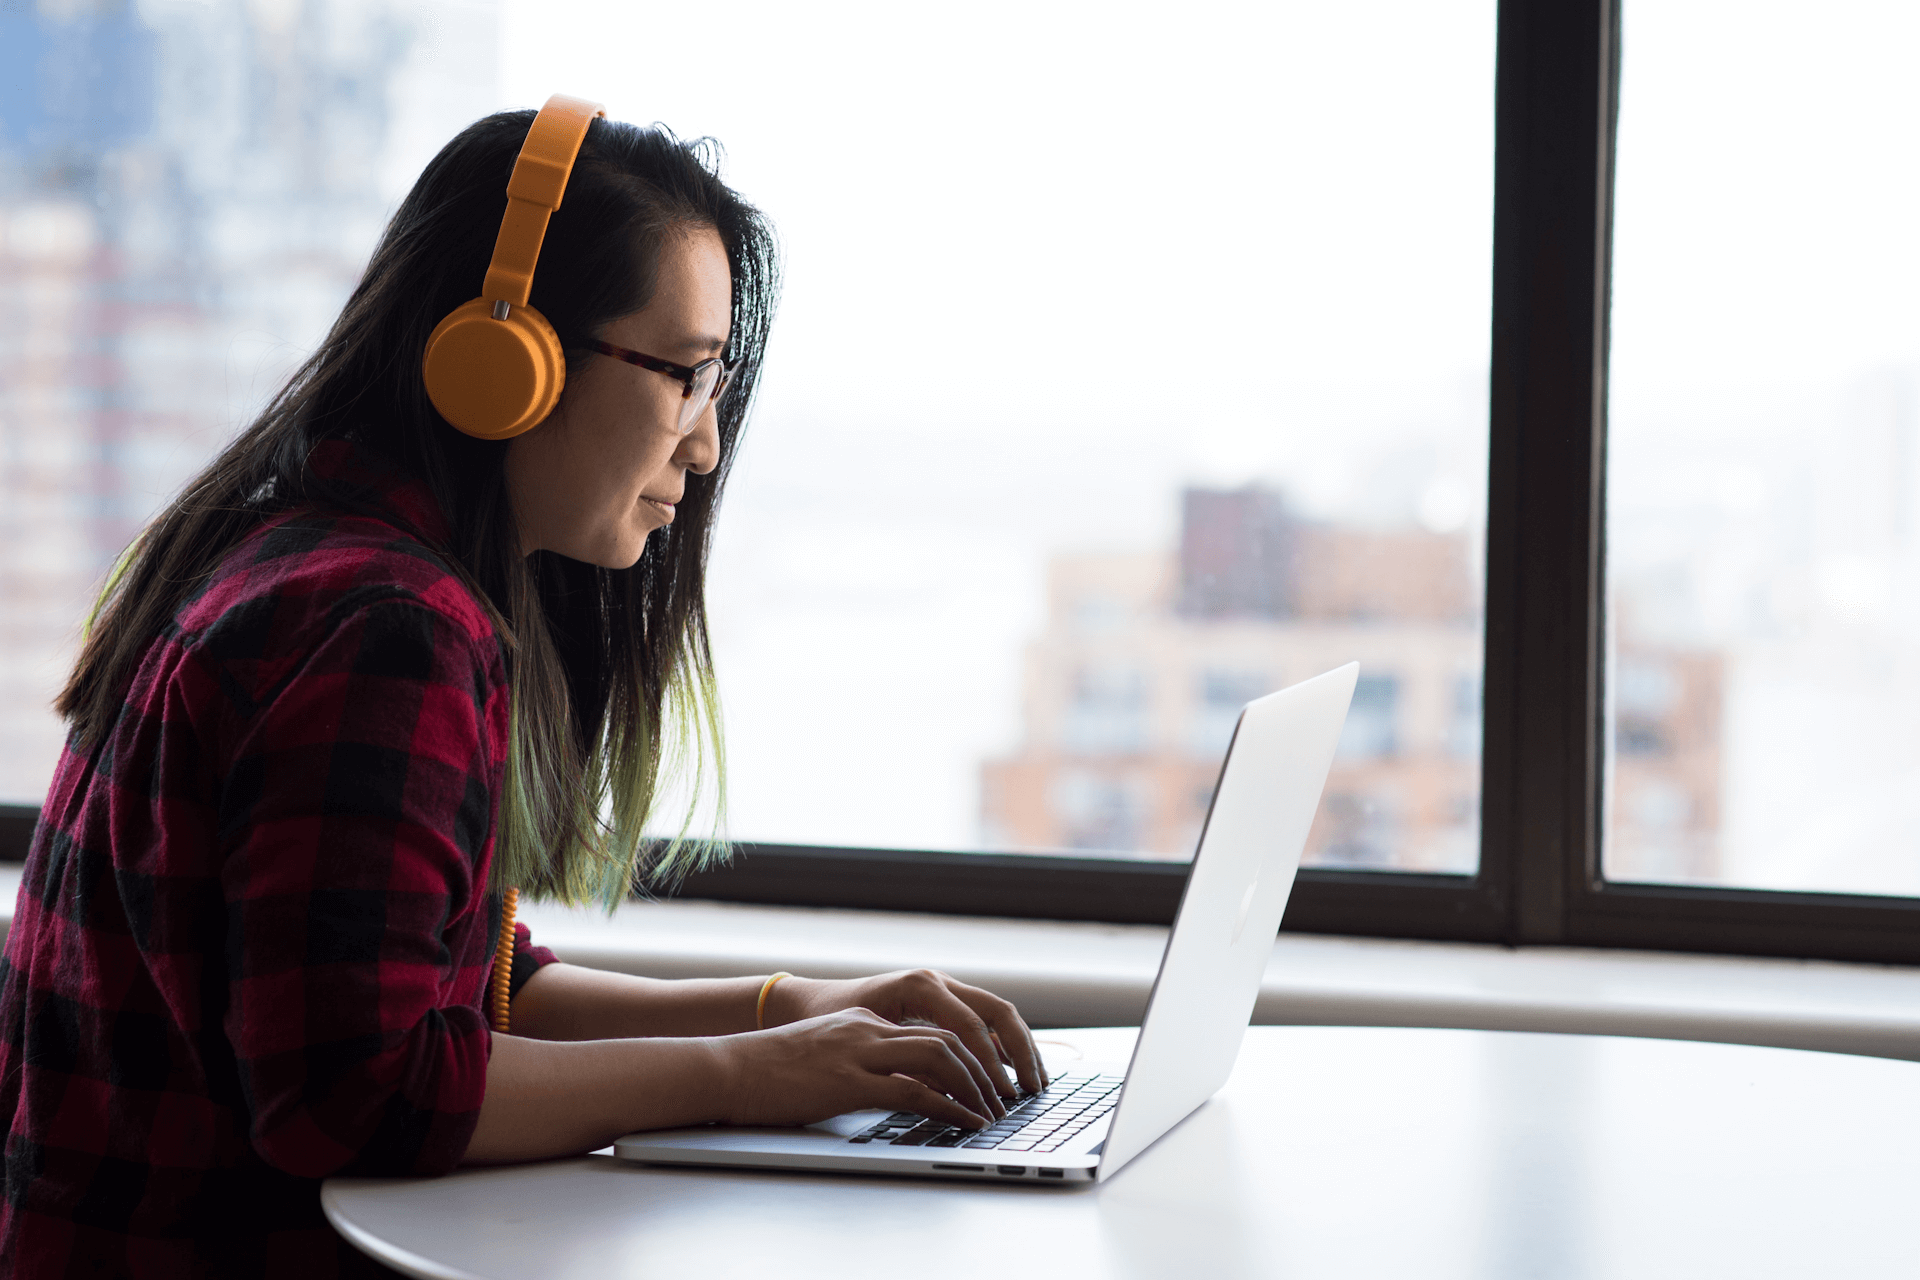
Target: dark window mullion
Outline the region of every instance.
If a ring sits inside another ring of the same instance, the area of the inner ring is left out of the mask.
[[[1551,943],[1564,940],[1569,900],[1596,875],[1600,704],[1602,472],[1607,261],[1614,6],[1607,0],[1506,0],[1501,4],[1496,134],[1493,328],[1490,403],[1487,653],[1482,880],[1506,902],[1508,942]]]

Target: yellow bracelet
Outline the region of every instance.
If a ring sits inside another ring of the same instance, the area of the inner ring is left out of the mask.
[[[760,990],[756,1007],[756,1030],[767,1029],[764,1019],[767,998],[774,987],[780,980],[794,976],[785,970],[773,974],[765,980]]]

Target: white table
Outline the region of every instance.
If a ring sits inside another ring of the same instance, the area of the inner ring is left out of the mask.
[[[995,1280],[999,1277],[1263,1277],[1419,1280],[1619,1280],[1920,1277],[1920,1064],[1745,1046],[1515,1033],[1418,1029],[1254,1027],[1228,1087],[1106,1185],[1088,1189],[641,1167],[601,1155],[419,1180],[332,1179],[322,1197],[333,1223],[392,1267],[435,1280],[479,1277],[902,1280]],[[1074,1052],[1124,1058],[1130,1030],[1045,1032],[1056,1068]]]

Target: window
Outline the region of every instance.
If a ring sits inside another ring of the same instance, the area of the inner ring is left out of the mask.
[[[1627,9],[1616,227],[1608,558],[1613,647],[1613,778],[1604,866],[1610,879],[1885,894],[1920,894],[1920,588],[1920,252],[1920,179],[1898,158],[1920,152],[1920,10],[1889,0],[1838,0],[1805,22],[1796,13],[1709,0],[1668,0]]]
[[[392,205],[451,132],[494,106],[498,33],[457,4],[33,3],[0,6],[0,620],[0,801],[40,802],[64,736],[47,706],[70,666],[78,627],[108,566],[140,526],[272,393],[337,316]]]
[[[1288,918],[1292,929],[1920,960],[1914,860],[1861,855],[1912,843],[1913,498],[1912,184],[1888,157],[1912,150],[1911,20],[1897,4],[1785,11],[1693,1],[1502,0],[1357,7],[1206,3],[1169,22],[1141,8],[743,4],[729,12],[727,57],[633,66],[647,13],[607,3],[154,3],[9,7],[0,23],[0,798],[37,801],[59,739],[46,705],[95,582],[134,528],[268,394],[336,312],[390,206],[436,146],[470,118],[559,89],[605,96],[614,114],[725,140],[731,178],[770,212],[788,247],[787,304],[716,548],[713,600],[744,856],[689,891],[739,899],[1125,920],[1168,918],[1239,700],[1358,657],[1365,677]]]
[[[1488,0],[1360,8],[1208,2],[1181,9],[1031,5],[758,7],[729,31],[729,77],[697,63],[635,77],[627,51],[643,38],[637,12],[605,11],[602,45],[519,49],[508,64],[507,93],[523,98],[568,75],[627,111],[725,140],[734,177],[772,213],[788,252],[789,286],[761,402],[717,538],[712,595],[730,738],[732,828],[741,839],[790,845],[1189,858],[1237,707],[1195,671],[1298,680],[1348,661],[1445,669],[1480,664],[1494,5]],[[1423,824],[1409,820],[1406,840],[1376,848],[1376,866],[1410,869],[1430,864]],[[852,354],[865,370],[859,395],[821,372]],[[1459,758],[1452,786],[1477,793],[1477,758]]]
[[[1436,895],[1466,914],[1489,909],[1483,930],[1511,942],[1562,942],[1908,961],[1920,959],[1920,903],[1912,899],[1691,883],[1720,820],[1719,753],[1750,749],[1738,727],[1718,732],[1740,673],[1696,634],[1655,623],[1691,585],[1672,576],[1677,562],[1708,588],[1700,603],[1726,603],[1716,592],[1739,581],[1740,560],[1688,561],[1701,545],[1734,546],[1714,529],[1715,511],[1670,499],[1699,481],[1697,431],[1674,427],[1675,416],[1708,424],[1725,406],[1665,396],[1664,423],[1641,417],[1659,401],[1641,380],[1654,365],[1648,304],[1666,294],[1667,324],[1699,329],[1697,343],[1667,353],[1668,366],[1717,377],[1709,316],[1721,299],[1691,295],[1692,317],[1680,322],[1655,249],[1674,247],[1673,221],[1714,215],[1682,202],[1654,218],[1662,200],[1690,190],[1691,170],[1723,166],[1732,152],[1758,157],[1781,187],[1822,188],[1792,166],[1793,133],[1767,127],[1776,110],[1799,122],[1826,119],[1817,69],[1826,48],[1862,48],[1855,10],[1744,10],[1722,33],[1792,53],[1763,93],[1730,93],[1745,63],[1722,42],[1709,53],[1693,37],[1716,12],[1684,4],[1625,8],[1627,30],[1648,24],[1622,57],[1622,6],[1600,3],[1503,7],[1496,210],[1484,772],[1487,779],[1478,895]],[[1722,106],[1729,134],[1684,156],[1649,135],[1686,131],[1710,102]],[[1619,439],[1607,448],[1609,320],[1620,334]],[[1621,112],[1618,309],[1611,298],[1615,108]],[[1696,280],[1687,253],[1722,263],[1721,232],[1699,224],[1683,255],[1665,261]],[[1754,439],[1725,447],[1756,461],[1768,450]],[[1737,217],[1768,217],[1765,200],[1743,199]],[[1764,565],[1769,553],[1752,542],[1744,550]]]

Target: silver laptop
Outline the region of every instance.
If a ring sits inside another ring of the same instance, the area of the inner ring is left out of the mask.
[[[1008,1116],[984,1131],[963,1130],[904,1113],[858,1111],[800,1128],[700,1127],[632,1134],[616,1142],[617,1156],[638,1162],[809,1170],[1067,1184],[1105,1180],[1206,1101],[1225,1083],[1236,1061],[1355,686],[1359,665],[1351,664],[1249,703],[1240,714],[1130,1064],[1079,1064],[1055,1076],[1047,1089],[1011,1104]]]

